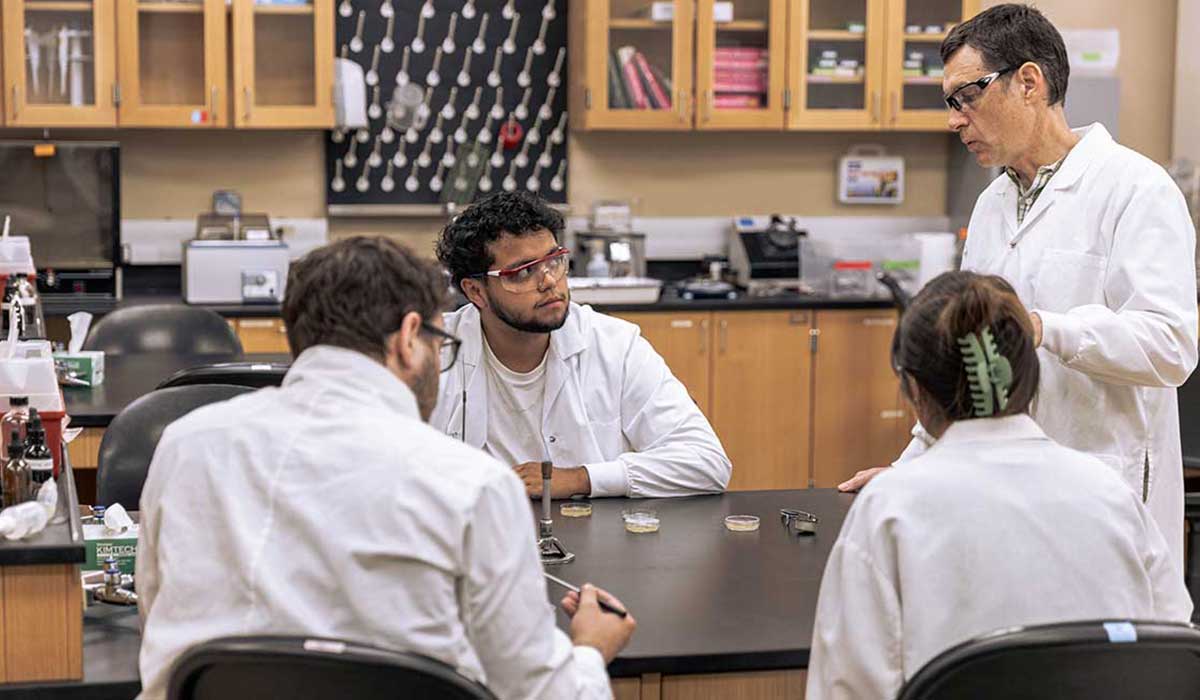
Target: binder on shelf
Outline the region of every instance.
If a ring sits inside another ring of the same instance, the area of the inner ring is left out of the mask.
[[[621,76],[618,60],[616,53],[611,52],[608,62],[609,109],[630,109],[632,105]]]
[[[642,53],[639,50],[635,55],[635,59],[642,75],[648,87],[649,94],[658,104],[658,109],[670,109],[672,104],[670,97],[666,94],[651,70],[648,62]]]
[[[646,109],[650,107],[649,100],[641,84],[635,64],[634,57],[637,50],[631,46],[626,46],[618,49],[618,53],[622,70],[629,93],[631,104],[638,109]]]

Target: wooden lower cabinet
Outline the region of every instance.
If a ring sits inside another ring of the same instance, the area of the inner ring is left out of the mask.
[[[734,466],[729,490],[780,489],[806,488],[809,472],[808,433],[811,391],[810,336],[812,311],[749,311],[717,312],[713,314],[714,355],[712,365],[711,420]]]
[[[664,359],[671,371],[686,387],[693,400],[707,416],[711,417],[710,402],[711,314],[707,312],[686,313],[644,312],[613,315],[640,326],[642,335]]]
[[[648,674],[638,678],[612,679],[615,700],[803,700],[805,694],[806,672],[800,668],[787,670],[664,676],[657,674]]]
[[[815,400],[812,421],[813,485],[818,488],[834,487],[859,470],[891,463],[906,446],[914,419],[902,400],[897,379],[890,365],[891,342],[897,325],[897,313],[892,310],[818,310],[815,317],[816,350],[812,355]]]
[[[286,354],[290,352],[286,333],[286,329],[281,318],[243,318],[229,321],[236,331],[245,353],[267,353]]]
[[[78,564],[50,564],[46,565],[13,565],[0,568],[0,683],[82,679],[82,628],[83,596]]]

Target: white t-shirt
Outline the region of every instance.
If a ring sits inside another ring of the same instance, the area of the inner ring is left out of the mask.
[[[514,466],[527,462],[538,462],[550,460],[542,434],[546,358],[548,350],[537,367],[526,373],[513,372],[497,358],[484,337],[485,361],[489,391],[487,440],[484,449],[503,464]]]

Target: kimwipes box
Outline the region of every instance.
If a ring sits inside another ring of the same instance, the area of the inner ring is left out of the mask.
[[[83,528],[86,547],[86,560],[81,570],[87,571],[103,569],[105,560],[110,556],[115,558],[122,572],[128,574],[134,573],[139,525],[135,524],[128,530],[120,534],[107,532],[103,524],[84,524]]]

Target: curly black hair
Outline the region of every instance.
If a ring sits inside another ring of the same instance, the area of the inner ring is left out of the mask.
[[[548,230],[558,241],[564,229],[564,220],[561,214],[546,204],[541,198],[526,192],[519,191],[497,193],[483,199],[466,209],[444,228],[436,245],[437,258],[452,276],[453,286],[458,287],[463,279],[486,271],[495,262],[487,248],[505,233],[517,236]]]

